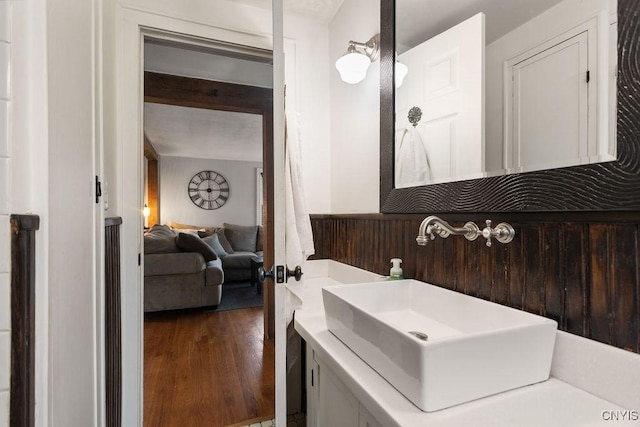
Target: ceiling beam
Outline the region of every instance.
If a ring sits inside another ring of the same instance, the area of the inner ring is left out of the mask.
[[[148,72],[144,73],[145,102],[173,105],[196,108],[202,108],[222,111],[261,114],[272,104],[272,89],[186,77]]]

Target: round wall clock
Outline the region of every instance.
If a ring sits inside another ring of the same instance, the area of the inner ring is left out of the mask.
[[[197,206],[203,209],[210,210],[218,209],[224,205],[229,197],[229,185],[225,178],[220,174],[214,171],[201,171],[192,177],[188,185],[188,194],[192,202]]]

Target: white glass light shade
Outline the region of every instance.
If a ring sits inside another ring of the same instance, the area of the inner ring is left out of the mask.
[[[150,208],[145,204],[143,208],[143,216],[146,218],[150,216]]]
[[[398,88],[402,85],[403,81],[406,76],[408,72],[408,67],[400,62],[396,62],[395,67],[395,82],[396,88]]]
[[[345,82],[351,84],[355,84],[363,80],[366,76],[367,70],[371,63],[371,61],[367,55],[356,52],[352,52],[343,56],[336,61],[336,67],[340,74],[341,79]]]

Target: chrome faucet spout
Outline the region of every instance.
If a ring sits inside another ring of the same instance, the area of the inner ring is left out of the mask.
[[[468,222],[462,227],[454,227],[440,218],[432,215],[424,219],[420,225],[418,235],[416,239],[418,245],[425,246],[429,240],[434,240],[436,234],[443,238],[445,238],[451,235],[462,235],[470,241],[474,240],[481,234],[480,230],[476,224],[472,222]]]

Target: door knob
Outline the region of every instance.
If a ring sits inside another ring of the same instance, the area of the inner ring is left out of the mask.
[[[262,266],[258,268],[258,282],[263,283],[265,279],[270,278],[274,278],[275,275],[273,266],[270,270],[265,270]]]
[[[288,268],[287,267],[286,272],[287,282],[289,277],[294,277],[296,281],[300,281],[303,274],[302,270],[300,266],[296,266],[293,271]]]

